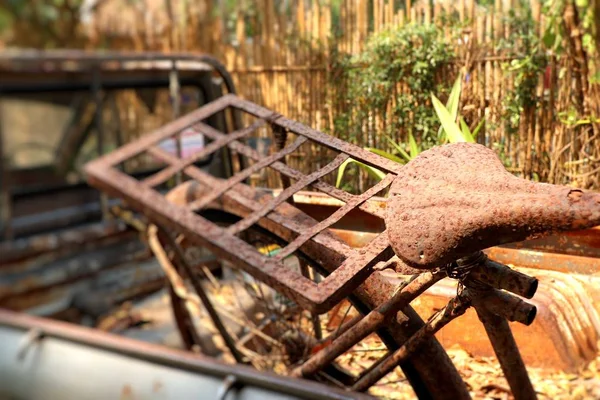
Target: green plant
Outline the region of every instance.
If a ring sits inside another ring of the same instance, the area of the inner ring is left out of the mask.
[[[465,122],[463,117],[458,115],[461,89],[462,74],[459,74],[451,91],[446,105],[442,104],[438,98],[432,93],[431,96],[432,103],[440,125],[438,132],[440,143],[475,142],[475,138],[483,125],[485,120],[481,120],[472,132]],[[366,147],[365,149],[393,161],[403,164],[415,158],[422,152],[423,148],[418,145],[412,133],[408,134],[408,153],[402,146],[385,134],[385,138],[396,151],[398,155],[378,149]],[[351,158],[343,163],[338,170],[336,182],[336,186],[340,187],[345,172],[348,165],[355,164],[367,172],[369,175],[377,180],[382,180],[386,173]]]
[[[574,127],[583,125],[587,125],[596,123],[600,123],[600,118],[592,116],[584,117],[582,118],[578,117],[578,114],[574,107],[570,107],[567,111],[560,112],[558,115],[560,122],[564,124],[569,127]]]
[[[511,33],[507,39],[498,41],[497,49],[514,59],[508,63],[503,64],[504,72],[514,77],[514,89],[508,92],[503,100],[504,112],[504,117],[507,121],[509,133],[517,131],[524,111],[536,107],[539,101],[536,92],[540,76],[547,64],[548,60],[543,50],[543,42],[536,33],[535,26],[529,3],[521,0],[516,7],[511,8],[507,21]],[[551,35],[545,39],[550,43],[555,41]]]
[[[444,37],[443,31],[433,25],[408,24],[400,28],[389,28],[371,36],[363,52],[357,56],[337,62],[336,69],[341,72],[332,73],[332,79],[347,82],[347,87],[340,88],[339,95],[346,108],[337,114],[334,123],[335,132],[344,132],[348,141],[359,142],[374,128],[364,121],[371,121],[375,115],[386,122],[376,131],[378,135],[384,134],[397,137],[407,137],[410,132],[426,147],[434,145],[437,141],[436,133],[437,121],[430,103],[429,92],[441,93],[448,89],[444,82],[439,83],[437,79],[441,67],[447,64],[454,56],[452,48],[447,42],[452,39]]]

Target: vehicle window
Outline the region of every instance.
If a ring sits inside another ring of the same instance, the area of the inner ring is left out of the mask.
[[[2,133],[3,131],[5,157],[10,171],[40,167],[52,167],[69,182],[75,183],[83,180],[82,168],[85,163],[98,157],[97,132],[95,125],[95,103],[89,91],[63,91],[47,93],[36,93],[0,98]],[[108,152],[124,144],[160,127],[173,119],[172,102],[168,88],[148,89],[131,89],[110,91],[103,94],[103,106],[102,111],[104,152]],[[204,103],[202,91],[195,87],[183,87],[181,91],[181,114],[189,113]],[[155,158],[144,155],[128,161],[126,168],[129,173],[139,173],[163,167]],[[184,156],[204,146],[204,138],[200,135],[185,131],[182,143]],[[165,150],[175,152],[175,141],[165,141],[159,145]]]
[[[144,134],[159,128],[173,119],[172,102],[168,88],[158,89],[137,89],[117,90],[107,93],[104,103],[103,114],[104,151],[108,152],[118,147],[120,143],[126,143],[134,140]],[[80,172],[84,164],[98,156],[96,127],[92,126],[79,153],[75,162],[75,170],[78,171],[79,179],[83,179]],[[141,173],[160,168],[164,165],[149,155],[141,155],[125,163],[125,169],[129,174]],[[181,91],[181,114],[186,114],[198,108],[204,102],[201,91],[194,87],[184,87]],[[203,136],[189,132],[183,132],[182,147],[184,157],[189,152],[204,146]],[[175,153],[175,141],[167,140],[158,145],[167,151]]]
[[[0,98],[2,132],[4,136],[4,144],[5,158],[10,169],[18,169],[38,167],[53,164],[55,153],[64,132],[74,115],[74,109],[73,104],[80,100],[80,96],[75,96],[71,93],[65,92],[57,93],[33,94],[21,95],[17,97],[4,97]]]

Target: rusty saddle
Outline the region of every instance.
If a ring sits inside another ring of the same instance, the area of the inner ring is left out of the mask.
[[[482,249],[507,243],[520,241],[556,231],[583,229],[600,225],[600,194],[562,186],[532,182],[510,174],[493,151],[479,144],[458,143],[434,148],[423,153],[404,167],[391,186],[386,222],[391,245],[398,256],[412,267],[430,269],[449,263]]]

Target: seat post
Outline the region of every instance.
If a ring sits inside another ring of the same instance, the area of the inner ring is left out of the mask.
[[[477,251],[450,264],[447,269],[448,276],[459,280],[458,297],[464,297],[471,303],[484,327],[499,362],[516,399],[528,400],[537,398],[508,322],[515,321],[528,325],[532,323],[536,313],[536,307],[509,293],[511,292],[527,298],[533,297],[538,285],[537,279],[513,270],[507,266],[491,261],[483,251]]]

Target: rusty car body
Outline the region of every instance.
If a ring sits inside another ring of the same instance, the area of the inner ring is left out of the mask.
[[[211,57],[185,54],[181,55],[102,53],[92,53],[77,51],[57,51],[45,52],[17,50],[0,53],[0,154],[0,267],[1,271],[0,307],[29,312],[42,316],[56,316],[70,309],[78,293],[93,291],[102,294],[97,297],[114,299],[88,312],[95,314],[104,312],[108,304],[154,290],[162,286],[162,278],[149,259],[149,255],[133,230],[120,221],[110,217],[113,204],[103,202],[102,195],[86,183],[80,167],[83,162],[117,146],[126,140],[123,127],[113,122],[122,119],[113,98],[120,93],[134,94],[151,110],[157,108],[157,97],[161,94],[172,95],[174,84],[187,96],[195,96],[192,108],[220,97],[224,92],[235,91],[231,79],[220,63]],[[151,162],[131,169],[135,176],[144,176],[156,172]],[[224,164],[218,160],[212,164],[216,174],[224,174]],[[222,126],[223,122],[217,117],[209,122],[215,126]],[[211,160],[201,160],[197,166],[207,166]]]

